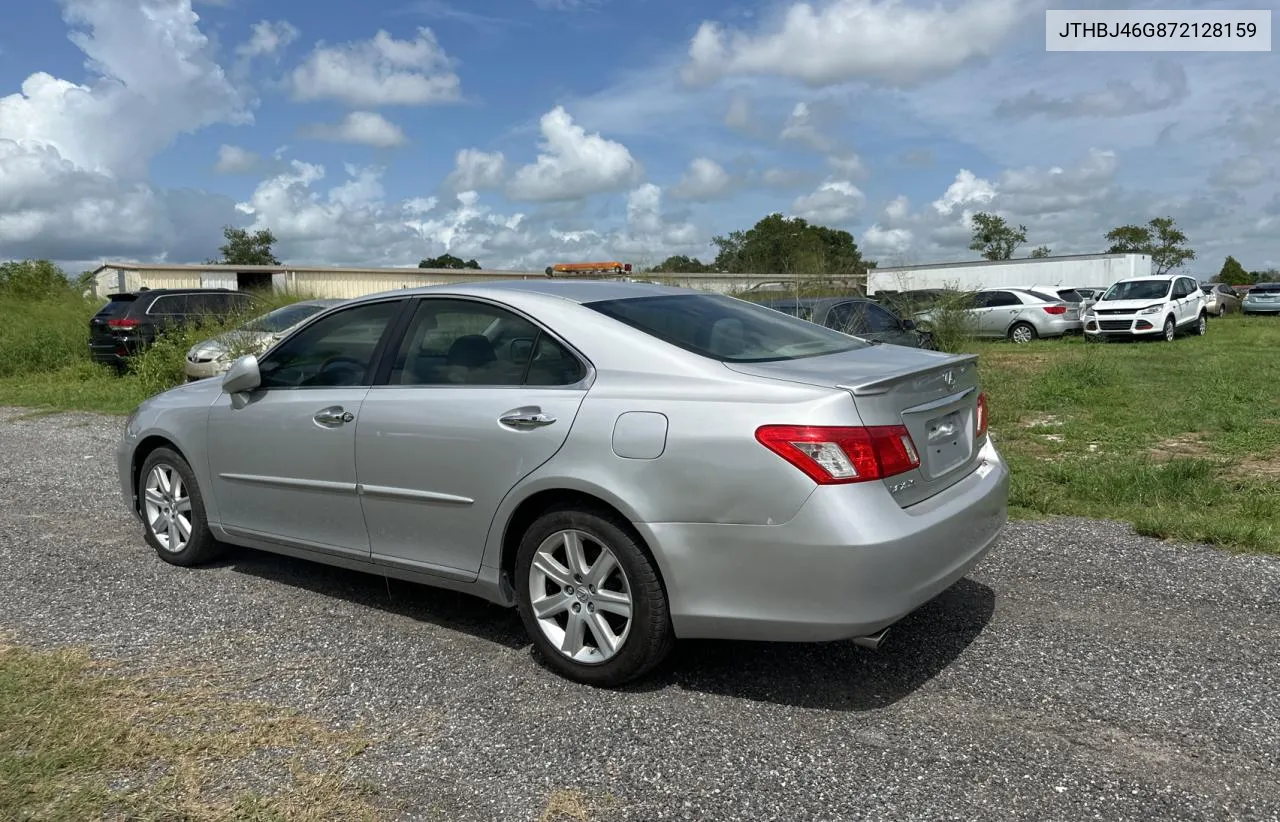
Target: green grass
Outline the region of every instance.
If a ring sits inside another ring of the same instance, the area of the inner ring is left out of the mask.
[[[1206,542],[1241,550],[1280,554],[1280,323],[1273,319],[1231,317],[1210,322],[1208,336],[1179,338],[1174,344],[1155,342],[1091,344],[1078,339],[1041,341],[1019,347],[1008,343],[967,343],[966,350],[979,354],[983,381],[990,400],[993,437],[1013,470],[1012,508],[1017,517],[1068,515],[1115,519],[1133,523],[1139,532],[1153,536]]]
[[[52,410],[70,410],[125,414],[146,398],[184,381],[184,354],[194,344],[237,327],[250,318],[309,296],[296,294],[262,294],[253,309],[223,322],[172,330],[130,363],[129,372],[120,377],[111,368],[93,363],[88,354],[88,321],[104,302],[69,293],[38,300],[20,300],[0,296],[0,404]]]
[[[0,806],[4,819],[79,820],[101,819],[158,820],[365,820],[379,817],[373,792],[348,776],[348,765],[368,743],[358,732],[334,731],[307,717],[266,704],[241,700],[206,683],[211,678],[198,672],[167,672],[144,676],[122,676],[78,649],[38,652],[8,644],[0,636]]]

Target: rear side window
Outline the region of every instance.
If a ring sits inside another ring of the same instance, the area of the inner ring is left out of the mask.
[[[632,298],[586,303],[587,307],[665,342],[714,360],[741,363],[783,361],[826,355],[864,348],[867,344],[843,334],[772,309],[721,295],[697,294]]]
[[[1021,305],[1021,301],[1016,295],[1010,292],[1000,291],[986,293],[978,307],[1000,307]]]
[[[164,295],[156,298],[148,309],[148,313],[154,315],[175,316],[187,313],[187,295]]]

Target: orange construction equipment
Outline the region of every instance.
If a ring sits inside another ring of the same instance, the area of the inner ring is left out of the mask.
[[[604,274],[609,273],[615,274],[630,273],[632,269],[632,264],[615,261],[604,261],[600,262],[560,263],[545,268],[545,274],[549,277],[560,275]]]

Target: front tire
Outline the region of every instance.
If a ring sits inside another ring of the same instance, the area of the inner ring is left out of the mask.
[[[1166,318],[1163,328],[1163,334],[1165,342],[1174,342],[1176,335],[1176,325],[1172,316]]]
[[[147,457],[140,471],[138,493],[146,540],[164,561],[177,566],[188,567],[205,563],[217,558],[223,550],[210,531],[201,493],[192,470],[183,457],[169,448],[158,448]]]
[[[548,510],[531,525],[522,538],[517,554],[515,587],[518,612],[542,662],[553,671],[573,681],[600,687],[619,687],[640,678],[664,660],[674,644],[668,601],[654,563],[636,536],[614,517],[567,506]]]

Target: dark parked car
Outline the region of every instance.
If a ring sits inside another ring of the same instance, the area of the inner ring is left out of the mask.
[[[802,298],[778,299],[760,302],[764,306],[851,335],[873,342],[929,349],[933,348],[931,336],[917,329],[913,321],[900,318],[887,309],[868,299],[853,297],[836,297],[832,298]]]
[[[91,357],[97,362],[111,365],[123,372],[129,358],[146,348],[166,329],[185,326],[208,319],[222,320],[249,307],[253,298],[247,293],[224,289],[146,289],[109,295],[109,301],[90,320],[89,346]]]

